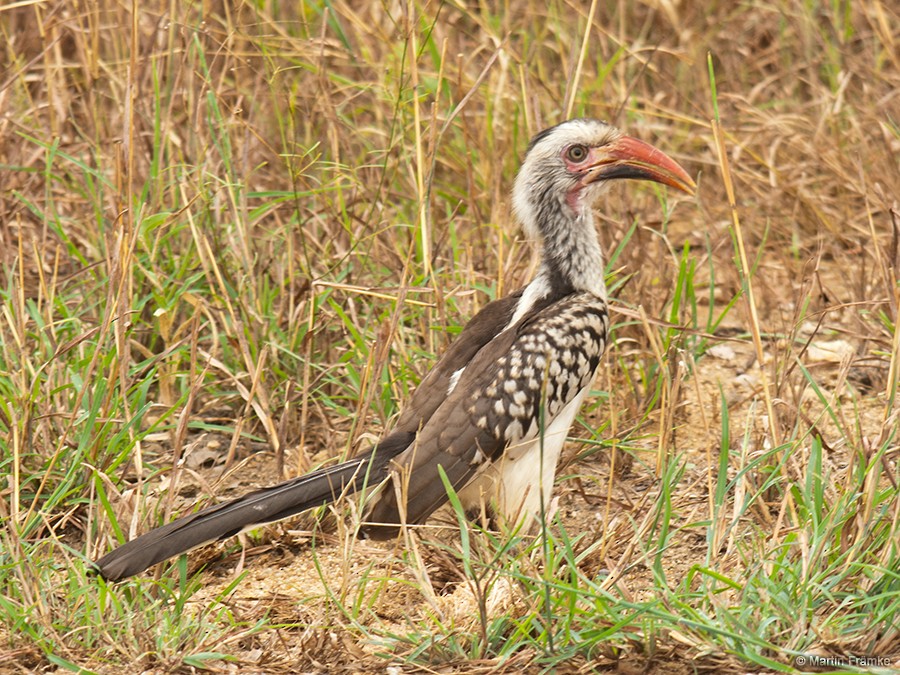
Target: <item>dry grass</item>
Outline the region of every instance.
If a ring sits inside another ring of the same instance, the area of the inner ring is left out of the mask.
[[[0,7],[0,302],[0,539],[1,669],[181,670],[233,662],[254,671],[383,670],[387,665],[468,672],[623,667],[678,673],[692,657],[708,670],[793,669],[796,655],[878,656],[900,664],[900,510],[898,420],[900,217],[900,13],[888,2],[606,3],[359,3],[78,3],[26,1]],[[456,330],[481,304],[526,282],[534,259],[510,218],[508,191],[528,137],[569,113],[608,119],[678,158],[701,183],[698,199],[676,203],[647,186],[618,186],[602,208],[601,233],[619,306],[617,335],[558,487],[562,507],[543,548],[487,536],[426,535],[414,549],[368,548],[341,531],[311,547],[275,531],[235,584],[222,567],[189,579],[183,563],[159,579],[109,587],[85,575],[85,562],[122,537],[160,522],[204,492],[224,493],[223,466],[244,484],[264,483],[365,445],[380,433]]]

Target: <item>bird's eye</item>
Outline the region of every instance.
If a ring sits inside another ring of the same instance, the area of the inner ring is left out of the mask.
[[[576,144],[569,147],[566,151],[566,158],[572,162],[579,163],[585,160],[588,154],[588,149],[584,145]]]

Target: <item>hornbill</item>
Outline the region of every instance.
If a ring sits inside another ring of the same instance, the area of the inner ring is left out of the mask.
[[[463,506],[527,529],[540,517],[551,496],[557,462],[569,429],[591,385],[607,341],[609,321],[603,259],[591,207],[613,178],[654,181],[692,194],[696,186],[685,170],[661,151],[595,119],[572,119],[538,133],[530,142],[513,190],[513,207],[526,235],[541,244],[541,263],[534,279],[524,288],[485,306],[467,325],[420,384],[392,431],[367,451],[355,458],[184,516],[128,542],[96,561],[96,571],[108,580],[119,580],[193,548],[336,501],[341,495],[366,491],[362,535],[382,539],[394,536],[404,524],[420,524],[449,499],[444,480],[457,492]]]

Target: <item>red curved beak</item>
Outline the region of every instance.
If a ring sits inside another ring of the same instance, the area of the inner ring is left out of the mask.
[[[693,195],[697,186],[694,181],[680,165],[660,150],[649,144],[629,136],[622,136],[611,144],[591,150],[596,157],[589,168],[585,179],[587,183],[603,180],[626,178],[652,181],[663,184]]]

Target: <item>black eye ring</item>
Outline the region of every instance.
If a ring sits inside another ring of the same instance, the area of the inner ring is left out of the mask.
[[[566,149],[566,155],[567,159],[575,163],[579,163],[585,160],[588,154],[588,149],[586,146],[579,144],[575,144]]]

